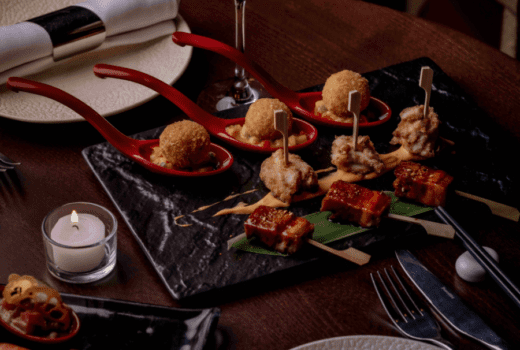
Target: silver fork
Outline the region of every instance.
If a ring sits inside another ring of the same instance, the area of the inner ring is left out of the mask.
[[[440,337],[440,327],[431,315],[423,308],[419,308],[410,295],[392,265],[391,268],[394,274],[394,279],[399,282],[402,292],[395,285],[386,268],[384,270],[387,282],[391,285],[393,292],[390,291],[384,279],[378,270],[377,272],[380,282],[386,292],[386,296],[377,284],[373,274],[370,274],[374,287],[385,310],[396,327],[406,336],[416,340],[429,342],[444,349],[453,350],[454,346]],[[395,295],[399,302],[396,302]]]
[[[0,172],[3,171],[5,171],[9,169],[14,169],[15,165],[20,165],[21,163],[13,161],[6,156],[4,154],[0,153]]]

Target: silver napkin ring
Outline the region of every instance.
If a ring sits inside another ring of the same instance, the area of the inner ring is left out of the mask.
[[[72,6],[30,19],[27,21],[37,24],[46,30],[50,36],[53,46],[53,58],[55,62],[72,56],[76,54],[91,50],[101,45],[104,41],[106,37],[106,30],[103,22],[95,13],[88,9],[78,6]]]

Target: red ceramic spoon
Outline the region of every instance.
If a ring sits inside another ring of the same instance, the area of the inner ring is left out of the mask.
[[[214,175],[221,173],[230,168],[234,160],[232,155],[224,148],[215,144],[211,143],[211,150],[216,156],[218,163],[217,169],[205,172],[187,171],[174,170],[165,168],[150,162],[150,156],[154,147],[159,147],[159,139],[145,140],[137,140],[126,136],[113,127],[109,122],[90,107],[75,97],[59,89],[49,85],[22,78],[14,77],[10,77],[6,84],[9,89],[16,92],[22,91],[44,96],[61,103],[78,113],[100,132],[103,137],[113,146],[124,155],[149,170],[156,173],[173,176],[193,177]]]
[[[335,127],[345,128],[349,128],[353,127],[353,123],[344,123],[321,117],[314,114],[315,103],[322,99],[322,92],[316,92],[298,93],[287,88],[276,81],[264,70],[245,55],[234,48],[218,41],[205,37],[193,34],[181,32],[175,32],[172,37],[173,42],[181,46],[189,45],[218,53],[230,59],[241,66],[260,82],[273,97],[277,98],[286,104],[291,110],[313,123]],[[389,120],[391,116],[391,109],[387,104],[377,98],[371,97],[368,108],[363,111],[365,115],[370,115],[370,118],[360,118],[359,127],[370,127],[379,125]],[[376,119],[371,122],[369,119]]]
[[[19,337],[27,340],[44,344],[55,344],[64,342],[72,338],[79,332],[80,326],[80,320],[77,314],[72,310],[72,322],[71,327],[68,334],[54,338],[48,338],[25,334],[16,328],[12,327],[7,323],[0,317],[0,324],[7,330],[13,334]],[[1,285],[0,288],[0,297],[5,287],[5,286]]]
[[[205,127],[209,133],[238,148],[250,151],[262,153],[270,153],[281,147],[272,148],[267,142],[260,146],[254,145],[237,140],[228,134],[225,129],[227,126],[240,124],[244,124],[246,118],[226,119],[218,118],[202,109],[184,95],[174,88],[160,80],[153,77],[142,72],[126,68],[104,64],[96,64],[93,69],[96,76],[103,78],[110,77],[131,81],[145,86],[157,92],[169,100],[186,113],[191,119]],[[297,134],[302,133],[307,134],[307,142],[289,147],[289,151],[295,151],[303,148],[309,145],[315,141],[317,137],[317,129],[311,124],[305,121],[295,118],[293,120],[293,133]]]

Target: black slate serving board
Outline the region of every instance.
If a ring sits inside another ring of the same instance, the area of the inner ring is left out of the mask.
[[[66,349],[145,349],[152,344],[159,349],[184,350],[202,350],[215,330],[220,316],[220,308],[198,309],[185,309],[173,308],[101,298],[89,297],[64,293],[60,293],[64,302],[68,305],[77,313],[80,320],[80,329],[77,335],[63,343],[49,345],[28,341],[15,336],[6,330],[0,327],[0,342],[4,342],[14,344],[31,349],[51,349],[55,350]],[[0,285],[1,290],[5,285]]]
[[[178,299],[245,281],[308,262],[316,259],[316,251],[310,247],[290,257],[282,257],[247,253],[227,248],[226,240],[243,232],[243,223],[248,215],[231,215],[212,217],[218,210],[235,206],[240,202],[255,203],[269,192],[259,178],[260,164],[267,156],[244,152],[213,139],[231,151],[236,159],[230,170],[214,177],[190,179],[166,177],[151,173],[124,157],[108,143],[97,144],[83,150],[84,157],[112,200],[173,297]],[[520,179],[519,173],[507,159],[504,150],[518,143],[507,137],[459,87],[429,58],[421,58],[364,74],[370,83],[372,95],[388,103],[392,110],[392,118],[386,123],[374,128],[360,129],[360,135],[368,134],[379,153],[388,153],[396,147],[388,144],[399,121],[399,114],[404,108],[424,103],[424,92],[418,84],[422,65],[434,69],[431,103],[441,120],[440,135],[455,142],[454,153],[447,152],[423,163],[446,171],[455,177],[453,188],[519,208],[519,185],[514,180]],[[359,249],[379,241],[395,239],[405,235],[425,234],[421,227],[387,220],[380,227],[330,244],[338,250],[353,246]],[[330,149],[335,135],[352,134],[350,129],[341,130],[318,126],[318,139],[313,145],[297,153],[316,170],[330,167]],[[320,210],[321,197],[291,205],[290,210],[300,217]],[[391,190],[394,177],[390,171],[381,177],[361,184],[375,190]],[[195,209],[221,201],[231,194],[242,193],[252,189],[258,191],[223,202],[206,210],[190,214]],[[220,112],[216,116],[223,118],[235,118],[245,116],[248,106]],[[137,139],[158,138],[164,128],[160,128],[133,135]],[[418,216],[428,220],[440,222],[433,212]],[[185,215],[178,223],[192,225],[188,227],[179,227],[173,218]],[[320,91],[324,85],[319,85],[305,91]]]

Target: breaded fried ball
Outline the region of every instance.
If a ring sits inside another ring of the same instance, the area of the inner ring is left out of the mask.
[[[159,143],[163,156],[177,168],[184,168],[201,164],[209,160],[210,142],[210,136],[204,127],[197,123],[189,120],[184,120],[168,125],[161,134]]]
[[[360,93],[361,97],[360,106],[360,112],[367,108],[370,100],[370,92],[368,80],[361,76],[359,73],[348,70],[343,70],[343,71],[333,74],[327,79],[322,92],[323,101],[328,110],[335,114],[337,116],[345,118],[351,117],[351,113],[348,111],[349,97],[349,92],[356,90]]]
[[[274,128],[274,112],[277,110],[283,110],[287,113],[288,127],[288,133],[291,133],[293,121],[293,116],[289,108],[284,103],[277,99],[263,98],[254,102],[250,107],[245,117],[245,122],[242,131],[242,136],[246,138],[253,137],[258,138],[261,140],[273,140],[282,137],[281,133]]]

